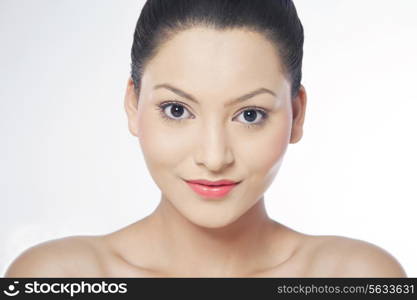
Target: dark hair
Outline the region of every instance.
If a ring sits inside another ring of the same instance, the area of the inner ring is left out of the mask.
[[[282,67],[291,84],[291,97],[294,98],[297,94],[301,84],[304,35],[303,27],[298,17],[296,9],[291,0],[147,0],[143,7],[136,25],[131,53],[131,76],[138,96],[140,89],[140,82],[147,62],[155,56],[162,43],[172,38],[174,34],[192,27],[201,25],[219,30],[240,28],[258,32],[262,34],[275,45],[283,63]]]

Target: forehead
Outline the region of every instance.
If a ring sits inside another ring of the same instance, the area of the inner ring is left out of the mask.
[[[204,89],[229,91],[237,88],[241,90],[247,88],[267,85],[272,88],[277,88],[284,83],[285,79],[282,71],[280,59],[276,47],[261,34],[256,32],[241,29],[219,30],[202,27],[195,27],[176,34],[159,48],[155,57],[148,63],[143,76],[143,85],[147,82],[153,84],[165,82],[177,83],[190,89],[200,90]]]

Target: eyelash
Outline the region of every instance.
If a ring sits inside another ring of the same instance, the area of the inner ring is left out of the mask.
[[[253,106],[249,107],[245,107],[238,115],[238,116],[243,112],[249,110],[254,110],[262,115],[262,119],[260,122],[256,123],[248,123],[244,124],[246,127],[251,128],[257,128],[263,125],[268,117],[268,111],[264,109],[256,106]],[[174,101],[167,101],[157,105],[157,109],[160,113],[163,119],[169,121],[175,122],[177,123],[183,121],[187,119],[174,119],[167,116],[164,111],[166,107],[173,104],[184,107],[184,109],[188,110],[184,105],[178,102]]]

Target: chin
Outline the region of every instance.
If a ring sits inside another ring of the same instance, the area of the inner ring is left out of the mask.
[[[224,228],[234,222],[226,219],[203,219],[205,220],[200,219],[198,220],[194,220],[196,221],[190,220],[190,221],[196,225],[200,227],[206,228],[209,229],[219,229]]]
[[[233,221],[222,219],[224,220],[216,219],[217,220],[210,219],[206,219],[202,220],[202,219],[197,220],[193,220],[187,219],[195,225],[203,228],[210,229],[219,229],[224,228],[233,223]]]
[[[228,212],[225,207],[222,212],[218,210],[222,207],[217,207],[219,208],[213,210],[207,209],[201,209],[201,208],[196,211],[189,210],[185,212],[180,212],[183,216],[185,218],[190,222],[197,226],[204,228],[211,229],[219,229],[224,228],[232,224],[242,216],[246,212],[242,211],[242,212],[235,211],[232,213]]]

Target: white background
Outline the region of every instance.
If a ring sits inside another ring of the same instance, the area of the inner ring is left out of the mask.
[[[159,199],[159,191],[147,171],[137,140],[129,134],[123,105],[124,89],[129,74],[130,50],[134,28],[144,1],[62,0],[1,0],[0,5],[0,240],[0,273],[4,273],[11,260],[28,247],[47,240],[73,235],[89,235],[109,233],[144,217],[154,209]],[[275,181],[266,194],[267,209],[271,217],[301,232],[320,235],[340,235],[364,240],[382,247],[397,258],[410,276],[417,276],[416,160],[417,100],[416,94],[417,42],[417,1],[411,0],[391,1],[372,0],[362,1],[340,0],[294,0],[305,29],[305,52],[302,81],[309,93],[304,137],[300,143],[289,146],[285,161]]]

